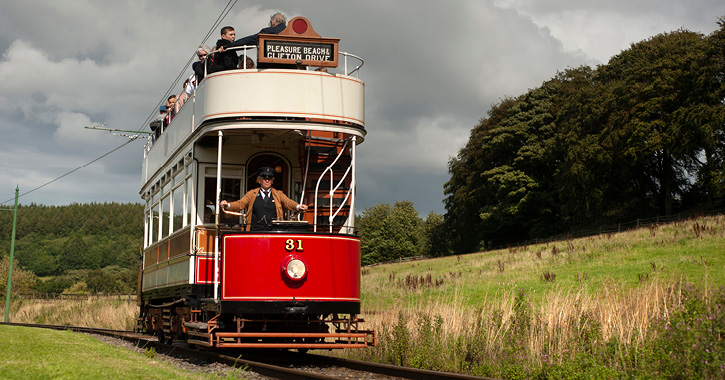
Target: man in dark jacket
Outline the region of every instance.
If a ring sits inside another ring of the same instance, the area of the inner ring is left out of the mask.
[[[274,180],[275,172],[273,168],[269,167],[261,167],[258,173],[257,181],[261,187],[249,191],[239,200],[233,202],[221,201],[219,206],[223,209],[228,209],[235,212],[245,210],[246,214],[246,231],[267,231],[271,230],[272,220],[283,218],[283,209],[301,211],[307,210],[307,205],[298,203],[290,199],[281,191],[272,188]]]
[[[251,35],[237,40],[225,46],[225,48],[242,46],[247,45],[258,45],[258,34],[278,34],[286,28],[286,18],[280,13],[276,13],[270,17],[269,27],[263,28],[256,34]]]
[[[212,54],[209,67],[207,69],[207,73],[211,73],[219,71],[237,69],[238,59],[237,53],[233,50],[225,50],[224,48],[229,46],[235,40],[235,31],[233,27],[229,26],[226,26],[221,29],[221,38],[217,41],[215,49],[219,51]]]

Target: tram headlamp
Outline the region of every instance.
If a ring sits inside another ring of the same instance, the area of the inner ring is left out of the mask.
[[[306,277],[308,270],[306,263],[302,259],[298,257],[290,256],[283,261],[282,270],[288,279],[298,281],[303,279]]]
[[[305,265],[301,260],[297,259],[293,259],[288,263],[287,268],[287,275],[292,279],[299,279],[303,277],[306,273],[307,269]]]

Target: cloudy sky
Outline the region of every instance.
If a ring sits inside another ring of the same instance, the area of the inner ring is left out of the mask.
[[[634,43],[655,35],[682,28],[707,34],[717,29],[718,16],[725,16],[725,3],[721,0],[609,0],[605,1],[555,0],[404,0],[328,1],[270,0],[255,2],[239,0],[221,24],[235,26],[238,37],[258,32],[278,10],[288,17],[305,16],[323,37],[341,37],[340,49],[365,58],[360,78],[366,82],[366,142],[359,147],[358,208],[409,199],[423,217],[432,211],[443,214],[443,185],[448,178],[447,163],[467,141],[470,129],[503,97],[518,95],[539,85],[567,67],[602,64]],[[127,142],[125,138],[83,128],[100,124],[119,129],[141,129],[202,41],[212,46],[220,34],[216,29],[206,42],[204,38],[226,5],[228,0],[185,0],[163,1],[123,0],[2,0],[0,14],[0,203],[11,206],[16,184],[23,194],[80,167],[73,173],[21,197],[20,203],[54,205],[91,202],[138,202],[143,141],[133,141],[92,164],[88,163]]]

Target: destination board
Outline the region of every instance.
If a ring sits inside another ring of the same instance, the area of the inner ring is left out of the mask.
[[[309,61],[334,61],[334,44],[309,43],[288,41],[281,41],[267,40],[263,46],[265,58],[278,59],[283,59]]]
[[[337,67],[338,63],[338,45],[339,39],[321,38],[308,38],[291,36],[273,35],[259,35],[259,48],[258,62],[263,63],[292,64],[309,66],[330,67]]]

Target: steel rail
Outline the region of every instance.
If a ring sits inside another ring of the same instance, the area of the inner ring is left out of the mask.
[[[279,357],[291,361],[297,361],[304,362],[305,365],[323,365],[346,368],[351,370],[367,372],[399,378],[419,380],[498,380],[497,379],[461,374],[447,372],[443,372],[379,363],[356,360],[330,356],[311,354],[308,353],[303,355],[292,352],[280,353]],[[265,360],[257,358],[256,360]]]

